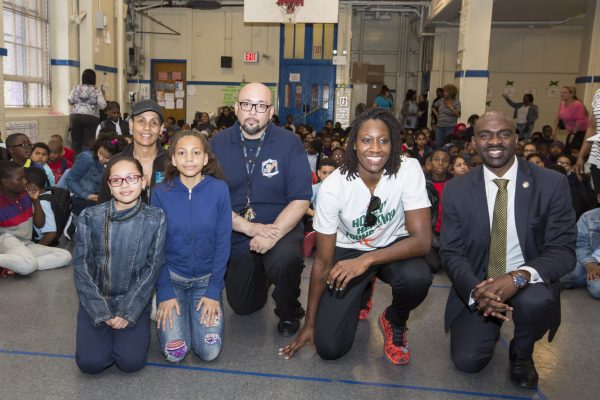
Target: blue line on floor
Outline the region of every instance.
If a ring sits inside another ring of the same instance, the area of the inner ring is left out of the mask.
[[[542,393],[538,391],[534,397],[518,396],[450,389],[411,385],[350,380],[293,375],[222,369],[181,365],[152,362],[148,362],[147,366],[162,368],[176,369],[235,375],[279,379],[309,381],[324,383],[336,383],[384,388],[403,389],[425,392],[434,392],[486,398],[520,400],[545,399]],[[40,352],[34,352],[0,349],[0,354],[68,359],[74,359],[74,355]]]

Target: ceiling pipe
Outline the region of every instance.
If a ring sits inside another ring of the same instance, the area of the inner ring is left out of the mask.
[[[580,16],[573,16],[562,20],[544,21],[492,21],[492,26],[556,26],[564,24]],[[432,25],[441,25],[455,27],[457,27],[461,24],[458,22],[452,22],[440,21],[438,22],[431,22]]]

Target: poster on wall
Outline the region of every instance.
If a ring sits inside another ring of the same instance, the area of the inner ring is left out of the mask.
[[[509,98],[513,98],[514,97],[516,93],[516,89],[514,87],[510,86],[506,86],[503,91],[503,94],[509,97]]]
[[[553,87],[548,87],[547,92],[547,97],[550,98],[558,98],[560,94],[560,90],[558,87],[552,86]]]
[[[182,109],[184,108],[184,104],[183,99],[179,98],[176,101],[176,102],[175,108],[178,109]]]
[[[172,80],[177,81],[182,81],[182,73],[179,71],[175,71],[173,72],[172,73]]]
[[[167,72],[159,72],[158,75],[158,80],[161,81],[168,81],[169,79],[169,73]]]
[[[241,86],[228,86],[224,88],[223,89],[223,104],[227,106],[231,107],[235,104]]]
[[[38,123],[35,119],[30,121],[9,121],[5,122],[5,136],[15,133],[22,133],[28,136],[32,144],[38,142]]]
[[[183,81],[177,81],[176,80],[175,85],[176,90],[181,91],[185,90],[184,89]]]

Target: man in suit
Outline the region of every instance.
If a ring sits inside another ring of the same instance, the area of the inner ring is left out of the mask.
[[[537,388],[538,378],[532,357],[535,343],[548,331],[551,341],[560,323],[560,298],[558,280],[575,267],[576,226],[567,179],[557,172],[538,167],[516,158],[514,153],[517,140],[514,121],[499,112],[490,112],[483,115],[475,125],[475,143],[484,164],[468,174],[457,177],[448,182],[444,190],[440,256],[453,285],[449,295],[445,315],[445,329],[451,333],[451,359],[460,371],[477,372],[484,368],[491,358],[503,321],[508,321],[507,312],[511,311],[515,327],[513,339],[510,344],[510,380],[516,386],[524,388]]]

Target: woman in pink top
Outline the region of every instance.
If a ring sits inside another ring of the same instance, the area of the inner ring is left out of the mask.
[[[584,135],[589,123],[586,110],[584,105],[576,96],[575,86],[564,86],[561,90],[561,100],[558,113],[555,119],[554,126],[555,133],[559,123],[559,120],[563,122],[564,126],[568,133],[566,141],[566,153],[570,154],[571,149],[575,148],[579,149],[583,142]]]

